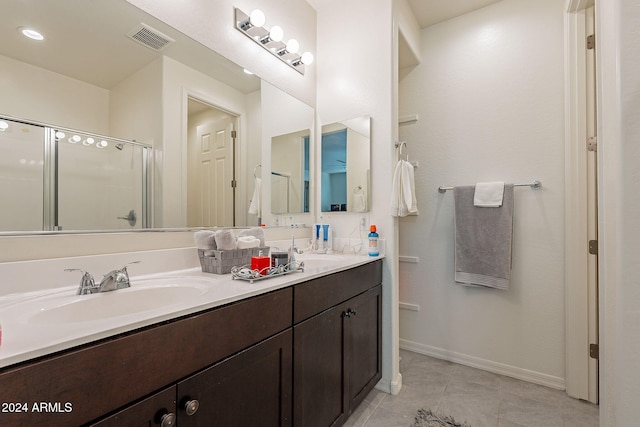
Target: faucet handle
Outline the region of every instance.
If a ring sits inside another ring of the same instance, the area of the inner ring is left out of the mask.
[[[92,290],[96,288],[95,281],[92,275],[88,272],[84,270],[80,269],[65,269],[64,271],[72,272],[77,271],[83,273],[77,293],[77,295],[84,295],[92,293]]]
[[[130,262],[123,265],[123,267],[119,270],[124,271],[126,271],[127,266],[134,264],[137,264],[143,262],[139,260],[136,261]]]

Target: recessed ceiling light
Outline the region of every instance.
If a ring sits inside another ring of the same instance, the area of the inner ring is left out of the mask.
[[[19,27],[18,29],[20,33],[24,35],[24,36],[34,40],[40,41],[44,40],[44,36],[39,32],[38,31],[31,28],[25,27]]]

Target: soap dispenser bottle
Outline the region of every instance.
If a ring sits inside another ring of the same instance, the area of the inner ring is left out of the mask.
[[[369,256],[379,256],[378,236],[379,237],[376,226],[372,224],[370,227],[370,232],[368,235],[368,252]]]

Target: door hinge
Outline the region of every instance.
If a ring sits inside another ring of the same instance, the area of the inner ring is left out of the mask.
[[[589,50],[591,50],[595,48],[595,36],[596,35],[592,34],[586,37],[586,48]]]
[[[596,240],[589,240],[588,245],[588,250],[589,254],[596,255],[598,254],[598,241]]]
[[[587,140],[587,150],[591,152],[596,152],[597,150],[597,137],[593,136],[595,137],[589,137]]]
[[[589,354],[591,358],[598,360],[599,358],[599,345],[597,344],[590,344],[589,349]]]
[[[234,140],[237,136],[237,131],[233,130],[232,132],[231,130],[231,138],[234,138]]]
[[[237,186],[237,182],[235,179],[231,181],[231,188],[236,188]]]

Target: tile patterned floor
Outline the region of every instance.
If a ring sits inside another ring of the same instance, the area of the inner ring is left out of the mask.
[[[414,353],[401,350],[400,370],[403,378],[403,385],[400,393],[395,397],[374,389],[347,421],[346,427],[409,427],[413,422],[416,411],[421,408],[430,409],[434,412],[454,416],[457,422],[466,422],[473,427],[597,427],[599,410],[597,405],[570,398],[565,392]]]

